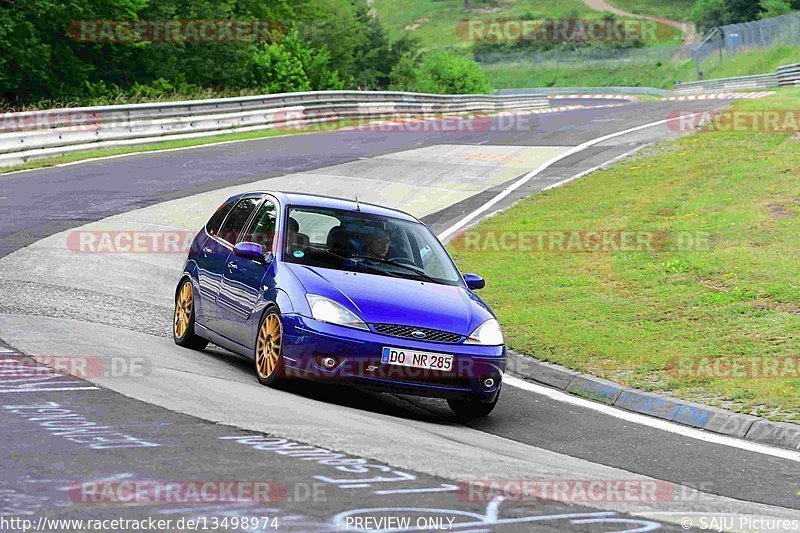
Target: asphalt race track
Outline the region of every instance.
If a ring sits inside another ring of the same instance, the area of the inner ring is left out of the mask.
[[[673,112],[712,109],[720,102],[655,102],[593,107],[603,101],[573,102],[588,107],[555,113],[493,118],[475,127],[425,125],[315,133],[116,158],[0,176],[0,373],[10,365],[24,365],[30,375],[0,379],[0,456],[7,467],[0,475],[0,516],[27,515],[37,518],[118,518],[195,519],[265,517],[254,530],[316,531],[404,530],[406,524],[376,520],[409,516],[413,525],[470,531],[620,531],[683,530],[713,516],[764,517],[800,520],[800,454],[714,443],[642,425],[507,384],[493,416],[466,426],[456,423],[443,401],[365,393],[341,387],[289,380],[276,390],[258,386],[250,362],[211,346],[202,354],[177,348],[170,337],[173,290],[185,256],[177,253],[125,254],[75,252],[75,232],[197,230],[220,202],[234,192],[251,189],[293,190],[362,198],[409,210],[442,233],[535,167],[587,141],[669,118]],[[100,500],[80,489],[88,484],[153,481],[267,482],[267,497],[257,502],[182,505],[165,500],[135,506]],[[466,480],[522,480],[651,484],[658,488],[656,501],[621,498],[517,501],[463,489]],[[491,211],[676,133],[662,124],[607,140],[553,164],[492,207]],[[81,356],[100,365],[87,382],[70,376],[67,369],[35,370],[58,356]],[[107,439],[89,441],[76,428]]]

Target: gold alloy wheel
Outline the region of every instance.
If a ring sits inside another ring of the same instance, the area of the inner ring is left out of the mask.
[[[282,337],[282,328],[279,316],[275,313],[270,313],[266,318],[262,324],[259,333],[256,348],[256,369],[262,379],[267,379],[276,369],[280,360]]]
[[[188,328],[193,306],[193,297],[191,283],[186,281],[183,285],[176,301],[174,316],[174,333],[177,338],[182,339]]]

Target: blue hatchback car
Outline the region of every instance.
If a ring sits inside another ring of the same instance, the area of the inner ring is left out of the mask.
[[[489,415],[498,400],[507,358],[501,329],[491,310],[473,291],[484,287],[484,280],[473,274],[462,275],[440,242],[427,226],[405,212],[351,200],[304,194],[254,192],[231,197],[214,214],[195,238],[175,294],[174,339],[179,346],[203,350],[210,341],[253,360],[258,380],[267,386],[286,376],[340,381],[376,391],[443,398],[460,418],[470,419]]]

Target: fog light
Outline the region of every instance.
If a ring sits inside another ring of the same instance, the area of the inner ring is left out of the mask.
[[[322,360],[322,364],[327,370],[331,370],[335,368],[337,364],[337,360],[332,357],[324,357]]]
[[[482,383],[484,388],[487,389],[492,389],[495,385],[495,380],[492,378],[485,378]]]

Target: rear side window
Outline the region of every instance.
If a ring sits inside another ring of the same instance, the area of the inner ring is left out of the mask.
[[[262,205],[249,229],[242,237],[242,242],[253,242],[261,245],[266,250],[272,250],[274,236],[275,232],[277,215],[277,209],[274,203],[267,198]]]
[[[218,237],[232,244],[236,243],[241,232],[260,200],[259,198],[246,198],[239,201],[230,212],[224,222],[218,234]]]
[[[235,202],[231,200],[228,200],[219,207],[206,224],[206,232],[210,235],[217,235],[224,219],[229,213]]]

